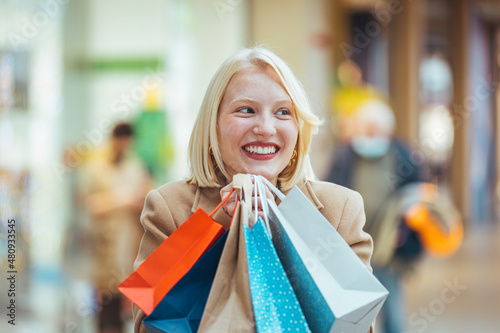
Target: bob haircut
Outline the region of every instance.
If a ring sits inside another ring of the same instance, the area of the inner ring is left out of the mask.
[[[315,179],[309,156],[309,150],[313,135],[317,133],[320,120],[313,114],[304,89],[285,62],[272,52],[262,47],[244,48],[230,57],[219,68],[210,82],[194,125],[189,144],[189,167],[190,173],[188,181],[201,187],[221,187],[217,175],[218,168],[225,178],[229,178],[220,152],[217,128],[218,110],[229,83],[235,75],[249,68],[260,68],[265,69],[272,68],[278,76],[282,85],[292,100],[293,113],[298,129],[298,136],[296,146],[297,156],[278,176],[279,183],[282,191],[288,191],[300,182],[306,179]]]

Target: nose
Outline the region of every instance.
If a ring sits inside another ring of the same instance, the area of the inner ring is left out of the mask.
[[[253,130],[254,134],[255,134],[264,138],[268,138],[276,134],[276,130],[273,118],[267,115],[262,115],[261,117],[257,117],[255,126]]]

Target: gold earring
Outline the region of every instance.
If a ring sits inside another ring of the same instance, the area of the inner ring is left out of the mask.
[[[288,164],[288,166],[293,166],[291,165],[295,164],[296,159],[297,155],[297,151],[298,150],[294,149],[292,155]]]

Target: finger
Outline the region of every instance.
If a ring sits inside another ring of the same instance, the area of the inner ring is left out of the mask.
[[[221,188],[220,192],[221,196],[222,199],[226,197],[229,192],[233,189],[233,184],[232,182]]]
[[[266,217],[263,211],[258,211],[258,217],[261,217],[264,221]]]
[[[232,182],[228,184],[221,189],[221,191],[223,191],[230,192],[233,188],[233,184]]]
[[[265,195],[267,199],[275,200],[274,199],[274,197],[272,193],[268,191],[266,191]],[[261,195],[259,194],[257,194],[257,198],[259,198],[260,200]],[[255,198],[255,194],[253,194],[252,197],[253,200]]]
[[[265,190],[266,188],[266,197],[272,200],[274,199],[274,195],[273,194],[266,185]]]
[[[254,210],[263,211],[262,202],[260,200],[257,203],[257,207],[255,207],[253,200],[252,202],[252,209]],[[267,203],[268,202],[264,202],[265,206]]]

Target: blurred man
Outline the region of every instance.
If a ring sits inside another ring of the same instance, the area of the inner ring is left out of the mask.
[[[400,220],[402,213],[386,214],[388,203],[394,199],[393,194],[402,187],[413,182],[419,181],[419,171],[416,165],[411,161],[409,148],[393,137],[395,125],[395,119],[391,109],[387,104],[379,100],[369,100],[358,108],[352,116],[355,126],[349,142],[338,149],[328,180],[345,186],[360,192],[364,200],[366,217],[365,231],[369,233],[374,239],[374,252],[372,258],[372,265],[376,276],[390,292],[381,312],[383,332],[388,333],[400,333],[405,331],[404,321],[406,317],[400,282],[401,277],[408,267],[411,260],[417,257],[422,249],[416,234],[407,228]],[[392,219],[383,218],[389,215],[396,217]],[[402,235],[403,239],[396,239]]]
[[[93,280],[98,296],[98,325],[100,333],[123,333],[123,317],[122,309],[123,298],[116,288],[132,271],[133,262],[138,251],[139,242],[142,235],[139,219],[140,213],[143,207],[145,197],[152,185],[150,177],[140,160],[131,153],[130,148],[133,138],[132,126],[122,122],[113,129],[110,142],[103,150],[90,160],[86,166],[86,204],[92,220],[93,246]]]

